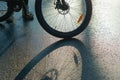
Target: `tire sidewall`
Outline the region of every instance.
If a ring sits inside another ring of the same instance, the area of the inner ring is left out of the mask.
[[[49,33],[54,36],[62,38],[69,38],[77,35],[83,31],[88,25],[90,21],[92,13],[92,5],[91,0],[85,0],[86,6],[86,14],[85,18],[82,23],[78,28],[73,31],[69,32],[65,32],[64,34],[64,32],[60,32],[55,30],[48,25],[45,20],[42,13],[42,7],[41,9],[42,0],[36,0],[35,5],[35,9],[37,18],[41,26]]]
[[[12,7],[11,0],[6,0],[6,1],[8,5],[7,13],[4,15],[0,17],[0,22],[5,20],[12,15],[13,11]]]

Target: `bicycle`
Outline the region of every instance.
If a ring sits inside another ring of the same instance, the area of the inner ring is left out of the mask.
[[[88,25],[91,18],[92,12],[92,5],[91,0],[35,0],[35,11],[38,21],[43,29],[45,30],[52,35],[58,37],[63,38],[67,38],[75,36],[82,32]],[[24,2],[23,0],[0,0],[0,3],[2,2],[6,2],[7,3],[3,5],[0,4],[0,5],[4,7],[6,5],[6,10],[0,10],[0,17],[0,21],[2,21],[6,19],[11,15],[13,11],[20,11],[22,6],[23,6]],[[11,5],[11,2],[14,2],[14,5]],[[5,15],[1,15],[2,13]],[[2,12],[7,11],[4,13]]]
[[[0,12],[0,22],[5,20],[11,16],[14,11],[17,12],[21,10],[22,6],[22,4],[24,4],[23,0],[0,0],[0,9],[1,7]]]

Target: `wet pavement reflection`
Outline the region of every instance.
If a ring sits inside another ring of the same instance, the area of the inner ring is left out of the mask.
[[[6,51],[8,47],[9,49],[9,46],[11,46],[15,39],[14,38],[13,27],[6,28],[4,25],[0,24],[0,55],[1,57],[4,52],[5,51]]]
[[[102,0],[92,0],[93,8],[92,18],[87,28],[82,33],[75,37],[71,39],[66,40],[59,38],[57,38],[47,33],[39,24],[36,18],[34,8],[34,1],[36,0],[30,0],[30,9],[31,11],[34,15],[34,20],[29,22],[25,22],[22,18],[21,16],[21,12],[15,13],[14,16],[14,23],[9,24],[4,21],[4,22],[0,23],[0,80],[119,80],[120,78],[120,67],[119,69],[120,63],[120,24],[119,26],[120,21],[119,16],[120,18],[120,4],[119,6],[120,1],[118,0],[114,0],[114,2],[110,0],[100,1]]]

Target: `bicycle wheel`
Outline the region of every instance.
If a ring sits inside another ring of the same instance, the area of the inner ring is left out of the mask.
[[[11,6],[10,1],[6,0],[0,0],[0,21],[4,21],[5,20],[12,14],[12,10]]]
[[[87,26],[89,23],[91,17],[92,11],[92,7],[91,0],[61,0],[63,1],[57,0],[36,0],[35,7],[36,11],[36,15],[39,22],[42,27],[49,33],[57,37],[66,38],[72,37],[77,35],[83,31]]]

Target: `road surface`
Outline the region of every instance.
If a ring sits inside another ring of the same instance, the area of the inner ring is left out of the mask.
[[[67,40],[63,40],[60,38],[55,37],[49,34],[44,30],[42,29],[37,20],[35,15],[34,6],[34,0],[30,0],[30,9],[31,11],[34,15],[34,20],[29,22],[24,22],[21,16],[21,12],[15,13],[14,16],[14,23],[10,24],[8,24],[5,22],[0,23],[0,80],[14,80],[15,78],[18,80],[23,80],[21,79],[28,80],[120,80],[120,67],[119,69],[120,63],[120,18],[120,4],[119,6],[120,1],[118,0],[92,0],[93,7],[93,11],[91,20],[87,28],[80,34],[72,39]]]

